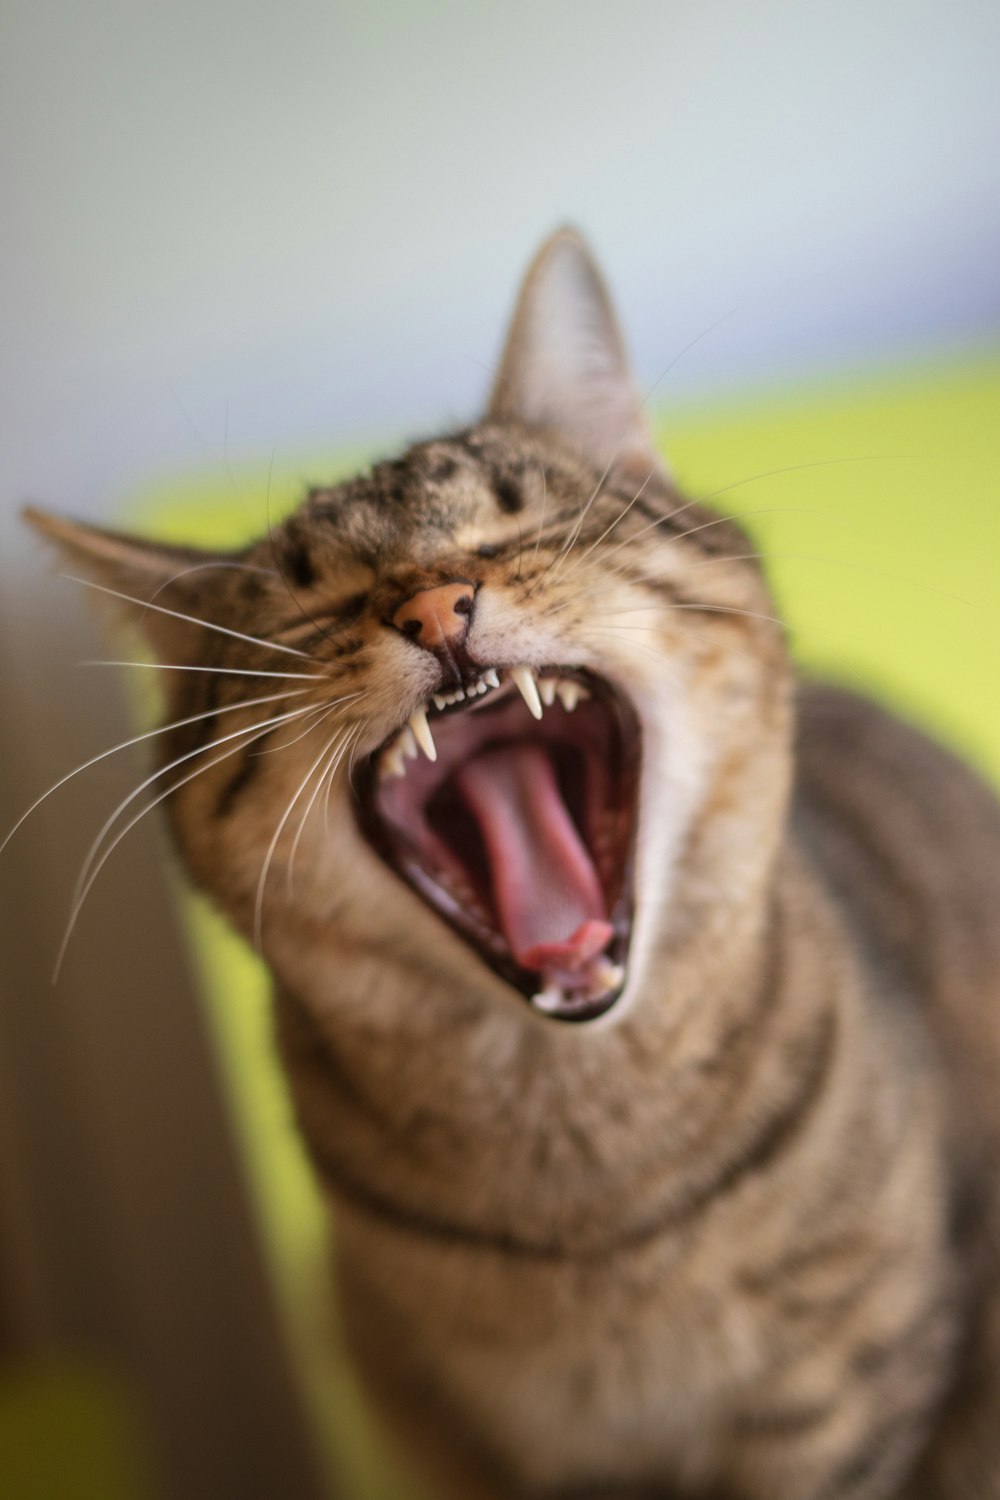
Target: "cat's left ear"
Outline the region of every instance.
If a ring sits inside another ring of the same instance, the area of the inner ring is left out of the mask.
[[[72,575],[96,585],[95,595],[114,608],[114,613],[140,631],[161,662],[182,663],[195,660],[203,646],[204,630],[195,623],[199,618],[212,619],[211,602],[216,591],[220,568],[232,566],[233,558],[227,554],[163,544],[60,517],[30,506],[22,512],[24,519],[47,540],[55,544]]]
[[[650,478],[670,479],[668,469],[656,451],[631,374],[623,340],[603,278],[584,240],[572,229],[562,229],[544,243],[524,277],[488,409],[488,416],[555,430],[597,464],[638,485]]]

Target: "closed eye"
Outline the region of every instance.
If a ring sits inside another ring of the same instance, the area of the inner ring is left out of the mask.
[[[361,618],[369,602],[368,593],[360,592],[327,607],[314,610],[306,620],[298,616],[279,627],[277,635],[280,640],[288,637],[301,646],[301,641],[294,638],[304,633],[309,640],[318,640],[355,623]]]

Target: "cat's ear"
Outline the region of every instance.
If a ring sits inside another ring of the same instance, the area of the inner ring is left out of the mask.
[[[656,451],[632,378],[622,337],[603,279],[582,237],[572,229],[562,229],[545,242],[529,267],[521,287],[498,374],[490,397],[488,416],[556,430],[601,467],[615,470],[640,484],[651,474],[667,480],[669,472]]]
[[[138,629],[161,661],[184,662],[197,659],[206,632],[195,622],[200,618],[212,619],[210,605],[218,579],[218,569],[232,566],[233,559],[226,554],[155,542],[57,516],[29,506],[22,513],[25,520],[47,540],[55,544],[71,576],[94,586],[95,595],[114,607],[114,613]]]

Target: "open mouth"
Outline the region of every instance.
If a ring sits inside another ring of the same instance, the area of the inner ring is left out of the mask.
[[[632,927],[633,865],[640,754],[639,722],[632,705],[609,683],[589,672],[553,667],[536,672],[524,665],[483,671],[455,693],[437,694],[370,757],[359,778],[359,822],[374,851],[497,973],[545,1013],[564,1020],[590,1020],[610,1009],[624,988]]]

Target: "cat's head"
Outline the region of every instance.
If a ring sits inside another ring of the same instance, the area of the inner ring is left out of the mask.
[[[255,545],[230,555],[178,549],[34,514],[32,518],[108,596],[124,604],[162,661],[169,720],[153,792],[164,796],[188,868],[288,982],[314,990],[359,956],[395,996],[402,970],[426,993],[459,993],[487,1006],[529,1006],[556,1019],[590,1020],[641,989],[695,924],[720,936],[747,893],[763,885],[777,841],[787,787],[788,671],[781,634],[750,545],[732,523],[680,498],[651,441],[603,283],[580,237],[564,230],[544,246],[527,274],[485,418],[467,430],[422,443],[354,480],[311,492],[287,521]],[[389,1004],[373,979],[371,1004]]]

